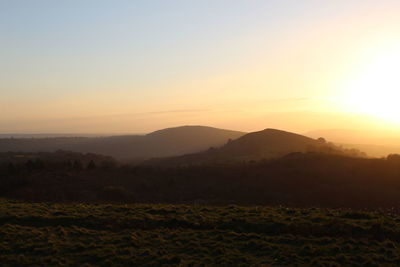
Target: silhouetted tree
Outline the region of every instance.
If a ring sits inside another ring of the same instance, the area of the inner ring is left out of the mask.
[[[116,168],[117,166],[116,162],[112,161],[103,161],[102,163],[101,161],[100,168],[106,170],[111,170]]]
[[[89,170],[91,170],[96,169],[96,165],[94,161],[92,160],[88,163],[87,168]]]
[[[400,162],[400,155],[398,154],[391,154],[387,156],[387,160],[392,161]]]
[[[82,164],[79,160],[75,160],[73,164],[73,168],[74,170],[78,170],[79,171],[83,169]]]
[[[8,173],[11,174],[15,174],[16,172],[16,168],[14,164],[13,163],[9,163],[8,166]]]
[[[42,170],[46,167],[45,166],[44,162],[40,159],[36,159],[34,163],[34,168],[38,170]]]

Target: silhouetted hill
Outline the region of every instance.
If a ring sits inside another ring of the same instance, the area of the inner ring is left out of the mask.
[[[166,157],[198,152],[213,147],[223,146],[229,139],[235,139],[245,134],[241,132],[226,130],[202,126],[183,126],[161,130],[145,135],[134,135],[103,137],[68,137],[46,138],[37,139],[33,138],[26,138],[20,139],[10,138],[0,139],[0,152],[16,151],[29,152],[52,152],[60,149],[65,150],[84,153],[96,153],[111,156],[120,160],[125,160],[144,159],[154,157]]]
[[[266,129],[264,130],[247,134],[236,140],[231,142],[222,148],[221,147],[221,152],[234,155],[237,157],[263,157],[268,158],[286,154],[292,152],[299,152],[306,151],[309,146],[318,146],[322,144],[319,141],[297,134],[274,129]]]
[[[353,156],[366,156],[362,152],[355,150],[348,150],[338,147],[331,143],[327,143],[324,139],[313,139],[308,137],[293,133],[275,129],[266,129],[258,132],[249,133],[235,140],[229,142],[224,146],[220,148],[212,148],[207,151],[203,152],[164,159],[153,159],[146,162],[146,164],[168,164],[177,165],[213,163],[219,162],[223,163],[235,161],[242,161],[278,158],[294,152],[309,152],[311,151],[332,154],[339,154]]]

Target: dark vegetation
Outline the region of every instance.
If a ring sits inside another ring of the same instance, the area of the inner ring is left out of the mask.
[[[400,156],[395,155],[380,159],[358,158],[340,155],[311,152],[305,153],[298,152],[289,154],[281,158],[268,160],[213,164],[176,166],[138,165],[119,165],[107,157],[91,154],[68,153],[61,151],[53,154],[45,153],[36,155],[32,154],[5,153],[0,156],[4,160],[0,164],[0,196],[21,199],[28,201],[89,202],[158,203],[196,203],[219,204],[272,205],[368,208],[398,208],[400,201]]]
[[[303,209],[277,207],[247,207],[233,206],[215,207],[199,205],[111,205],[31,204],[8,201],[0,201],[0,261],[2,266],[182,266],[256,266],[267,265],[338,266],[395,266],[400,264],[400,218],[398,214],[315,208]]]

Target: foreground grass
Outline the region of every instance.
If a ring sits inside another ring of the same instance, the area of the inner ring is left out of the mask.
[[[2,200],[0,204],[0,266],[22,266],[26,265],[47,266],[142,266],[179,265],[183,266],[200,265],[236,266],[263,265],[324,265],[328,266],[345,265],[371,266],[400,264],[400,216],[387,213],[374,213],[345,210],[295,209],[279,207],[245,207],[233,206],[217,207],[189,205],[113,205],[31,204]]]

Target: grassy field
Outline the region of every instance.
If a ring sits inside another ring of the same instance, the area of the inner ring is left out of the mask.
[[[0,203],[0,266],[7,266],[159,266],[164,265],[179,266],[192,266],[207,265],[211,266],[310,265],[340,266],[345,265],[373,266],[384,265],[400,265],[400,216],[388,213],[359,212],[348,210],[296,209],[280,207],[248,207],[232,206],[216,207],[196,205],[132,205],[32,204],[3,200]]]

